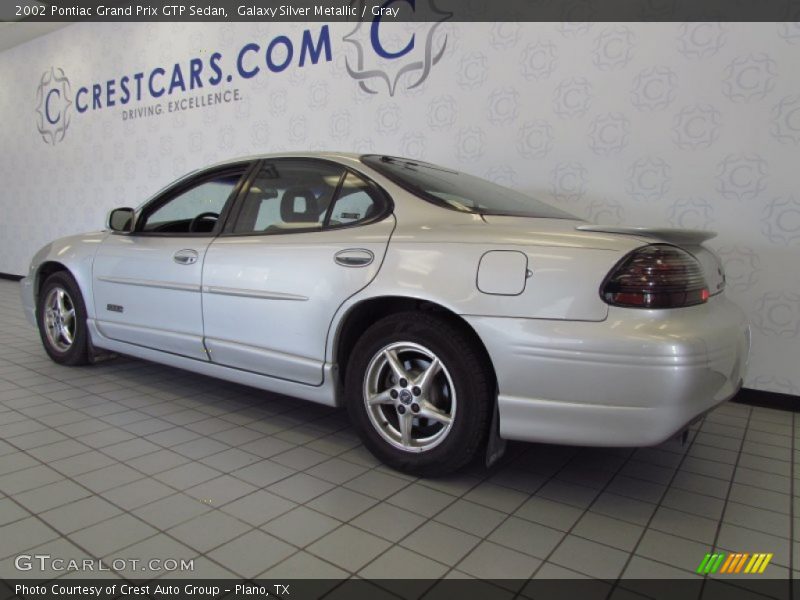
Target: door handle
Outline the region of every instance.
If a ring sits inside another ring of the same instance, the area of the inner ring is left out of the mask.
[[[173,257],[174,262],[184,265],[189,265],[193,264],[197,262],[199,256],[198,252],[192,249],[182,249],[175,253]]]
[[[372,263],[374,259],[374,254],[369,250],[355,248],[357,249],[347,249],[337,252],[334,257],[334,261],[341,266],[350,267],[361,267],[366,266]]]

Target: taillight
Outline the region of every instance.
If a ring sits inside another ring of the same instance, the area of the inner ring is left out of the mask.
[[[607,304],[618,306],[644,308],[672,308],[690,306],[704,303],[708,300],[710,293],[699,262],[689,253],[675,246],[664,244],[653,244],[637,249],[626,256],[607,276],[601,287],[601,296]]]

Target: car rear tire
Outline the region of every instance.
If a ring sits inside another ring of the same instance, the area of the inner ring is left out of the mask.
[[[84,302],[79,288],[75,280],[68,272],[60,271],[49,276],[44,282],[38,299],[36,312],[39,331],[45,350],[52,360],[60,364],[71,366],[83,365],[89,363],[88,335],[86,321],[87,315]]]
[[[381,461],[398,470],[422,476],[443,475],[457,470],[471,461],[485,443],[491,406],[492,377],[485,355],[462,329],[448,320],[433,314],[414,312],[404,312],[389,316],[373,324],[356,343],[346,369],[345,394],[349,414],[366,447]]]

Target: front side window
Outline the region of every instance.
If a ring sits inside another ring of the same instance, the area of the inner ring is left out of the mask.
[[[155,208],[142,214],[137,231],[149,233],[168,233],[177,234],[200,233],[210,233],[214,231],[220,214],[241,178],[242,171],[234,171],[210,178],[182,190],[164,202],[158,202]]]

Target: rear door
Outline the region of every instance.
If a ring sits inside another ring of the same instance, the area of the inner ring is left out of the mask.
[[[225,232],[208,247],[203,272],[203,313],[206,346],[214,362],[283,379],[314,385],[322,384],[326,336],[334,314],[344,300],[369,284],[378,272],[394,225],[390,199],[377,186],[341,165],[316,159],[281,159],[263,161],[247,193],[242,195]]]
[[[202,267],[208,246],[221,229],[221,221],[229,210],[248,167],[246,163],[202,173],[168,190],[147,204],[138,215],[134,233],[113,233],[106,237],[98,251],[93,265],[93,293],[97,310],[96,323],[101,333],[112,339],[203,360],[208,359],[203,343],[203,330],[201,300]]]

